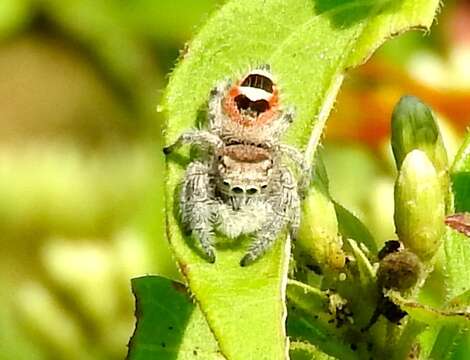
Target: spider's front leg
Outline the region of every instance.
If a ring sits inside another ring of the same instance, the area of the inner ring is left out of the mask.
[[[271,197],[266,199],[267,205],[271,207],[272,212],[260,229],[255,233],[255,237],[246,254],[242,259],[240,263],[241,266],[246,266],[257,260],[260,257],[272,246],[286,226],[289,226],[289,230],[291,237],[295,237],[300,221],[300,202],[296,180],[288,168],[281,168],[276,180],[278,184],[274,184],[277,189],[276,193]]]
[[[281,153],[285,155],[294,162],[300,173],[298,184],[299,192],[302,196],[305,196],[311,181],[311,169],[309,165],[305,159],[303,153],[296,148],[292,146],[284,144],[280,144],[279,147]]]
[[[224,145],[222,141],[217,135],[204,130],[192,130],[184,133],[178,138],[176,142],[169,146],[164,148],[163,150],[166,155],[171,153],[180,147],[185,144],[195,144],[203,147],[207,146],[215,149]]]
[[[190,231],[199,244],[205,256],[210,263],[215,263],[214,234],[213,230],[216,217],[218,204],[214,197],[214,187],[211,181],[210,165],[197,161],[190,164],[187,169],[184,178],[180,194],[180,202],[181,220],[184,227]]]

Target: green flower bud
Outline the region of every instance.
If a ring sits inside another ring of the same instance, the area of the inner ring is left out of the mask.
[[[441,244],[444,231],[445,203],[443,192],[435,169],[432,163],[424,152],[420,150],[413,150],[405,157],[395,185],[395,212],[394,216],[397,235],[404,245],[423,260],[427,261],[431,259]]]
[[[398,170],[402,165],[404,159],[408,153],[415,149],[423,150],[434,165],[438,173],[442,171],[446,171],[448,164],[447,155],[437,123],[430,108],[416,97],[410,96],[405,96],[400,99],[393,112],[392,117],[392,132],[391,136],[392,140],[392,147]]]
[[[338,270],[344,267],[345,261],[345,255],[342,249],[342,241],[338,233],[338,224],[334,204],[331,200],[326,192],[315,186],[310,189],[308,194],[302,205],[302,219],[298,234],[297,245],[308,260],[319,266],[323,270],[327,269]]]
[[[403,96],[395,108],[392,117],[392,147],[398,170],[402,166],[402,162],[408,153],[415,149],[424,151],[433,164],[437,172],[442,190],[445,196],[445,200],[447,205],[447,210],[451,210],[450,178],[448,172],[448,161],[447,154],[438,125],[430,108],[419,99],[412,96]]]

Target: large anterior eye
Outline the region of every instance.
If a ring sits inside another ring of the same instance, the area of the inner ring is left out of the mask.
[[[235,186],[237,187],[233,187],[231,190],[232,192],[236,194],[240,194],[243,193],[243,189],[241,187]]]
[[[256,194],[258,190],[255,188],[249,188],[248,190],[247,188],[247,193],[248,195],[252,195]]]
[[[273,93],[273,84],[272,80],[265,76],[258,74],[252,74],[247,76],[245,80],[242,82],[241,86],[247,87],[251,87],[261,89],[266,91],[270,93]]]

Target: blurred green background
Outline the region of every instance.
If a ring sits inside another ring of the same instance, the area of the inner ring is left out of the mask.
[[[0,0],[0,359],[123,359],[126,353],[126,345],[134,327],[133,304],[129,278],[143,274],[158,273],[174,278],[178,275],[164,236],[162,181],[164,166],[161,151],[162,114],[156,109],[169,75],[186,43],[214,10],[222,4],[223,0],[132,1],[110,0]],[[392,219],[394,170],[388,143],[389,120],[394,103],[405,93],[418,95],[438,112],[449,152],[454,153],[470,119],[470,1],[446,1],[431,35],[409,34],[390,42],[366,65],[348,75],[328,127],[323,149],[334,196],[370,226],[379,242],[395,237]]]

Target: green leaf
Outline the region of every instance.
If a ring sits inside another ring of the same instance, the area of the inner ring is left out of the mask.
[[[470,326],[470,310],[466,309],[461,310],[445,309],[438,309],[412,301],[403,298],[398,292],[390,291],[387,295],[395,304],[399,305],[401,309],[405,311],[414,319],[424,323],[434,325],[438,324],[443,325],[457,325]]]
[[[430,359],[449,360],[463,360],[468,359],[468,352],[470,348],[469,334],[468,329],[454,325],[447,325],[442,328],[437,337],[429,357]]]
[[[367,59],[384,40],[411,28],[426,28],[431,25],[439,0],[362,1],[348,0],[343,1],[311,0],[239,0],[228,2],[201,30],[170,79],[164,105],[167,111],[169,123],[166,134],[167,144],[173,143],[183,130],[193,127],[199,110],[207,100],[210,91],[220,79],[236,76],[255,65],[269,63],[280,84],[285,104],[296,106],[297,117],[286,138],[292,143],[304,148],[311,139],[312,124],[321,114],[325,119],[341,81],[341,74],[347,69],[358,65]],[[315,132],[321,134],[322,126]]]
[[[462,308],[470,305],[470,290],[467,290],[467,291],[452,299],[449,303],[450,306],[457,308]]]
[[[336,214],[338,221],[339,231],[343,238],[348,239],[352,239],[359,243],[363,243],[373,254],[377,254],[377,246],[375,241],[372,235],[366,226],[353,214],[348,210],[341,205],[335,201],[335,208]]]
[[[390,291],[387,295],[392,299],[395,304],[399,305],[402,310],[406,311],[411,318],[408,322],[403,332],[397,345],[398,353],[395,359],[402,359],[399,354],[402,354],[404,349],[410,348],[411,344],[410,339],[414,339],[424,328],[424,324],[430,325],[427,335],[431,335],[431,340],[433,344],[430,354],[427,358],[432,359],[440,359],[447,360],[461,358],[459,357],[454,357],[454,351],[459,352],[468,345],[468,334],[467,330],[470,323],[470,312],[467,307],[462,310],[454,309],[438,309],[412,301],[405,299],[398,293],[394,291]],[[421,337],[420,341],[425,341],[424,346],[429,347],[429,341]],[[438,334],[432,339],[434,333]],[[422,350],[428,352],[427,348]]]
[[[426,328],[426,324],[423,323],[414,319],[409,319],[400,334],[398,339],[395,344],[393,340],[390,339],[387,341],[393,345],[394,352],[392,356],[392,360],[397,360],[410,359],[409,355],[413,347],[416,342],[417,338]],[[398,329],[393,329],[396,331]]]
[[[436,338],[432,351],[434,358],[438,359],[451,360],[466,359],[470,350],[470,343],[469,322],[462,324],[452,324],[444,326],[441,328]],[[450,309],[468,309],[470,302],[470,291],[467,291],[449,302]]]
[[[392,291],[387,294],[400,308],[408,313],[411,318],[407,325],[412,324],[417,321],[416,326],[416,330],[424,329],[419,323],[431,325],[429,329],[433,332],[439,330],[434,340],[433,346],[429,356],[430,359],[441,359],[446,360],[463,358],[461,356],[462,351],[468,348],[468,328],[470,325],[470,312],[468,308],[468,303],[460,309],[452,307],[453,308],[439,309],[435,308],[402,298],[397,292]],[[468,300],[468,294],[465,294],[462,298],[453,300],[451,304],[459,304],[463,300]],[[403,333],[399,344],[399,348],[404,346],[403,341],[406,341],[405,333]]]
[[[444,246],[446,258],[445,275],[446,275],[447,297],[448,300],[455,298],[470,290],[470,239],[462,233],[447,227]],[[466,138],[455,159],[451,171],[452,189],[454,197],[454,203],[456,212],[470,211],[470,133],[467,133]]]
[[[470,132],[467,132],[466,139],[457,154],[451,171],[452,188],[454,195],[454,204],[456,212],[470,212]]]
[[[371,264],[361,248],[354,240],[348,238],[348,243],[351,248],[356,261],[357,267],[359,271],[359,277],[360,283],[364,290],[372,287],[375,291],[375,272]]]
[[[284,105],[295,107],[296,117],[284,140],[306,151],[306,159],[312,161],[330,109],[341,84],[344,71],[363,62],[385,39],[411,28],[430,26],[439,0],[368,1],[256,0],[231,0],[215,14],[201,30],[194,40],[170,79],[163,105],[168,121],[165,140],[167,145],[173,143],[182,132],[194,128],[207,101],[211,89],[222,79],[238,77],[252,66],[269,63],[282,91],[281,98]],[[286,357],[283,293],[287,275],[288,241],[278,241],[274,248],[255,264],[242,268],[238,264],[246,244],[218,247],[216,264],[210,264],[196,254],[182,234],[177,217],[175,192],[187,164],[187,159],[180,161],[168,160],[166,193],[167,201],[167,231],[177,260],[183,274],[217,338],[222,352],[230,359],[282,359]],[[243,343],[239,338],[240,331],[244,332]]]
[[[447,226],[444,238],[445,267],[443,267],[444,285],[448,304],[454,309],[468,309],[470,296],[470,272],[469,267],[470,249],[469,238]],[[424,315],[424,320],[427,316],[427,322],[434,325],[429,330],[437,334],[430,352],[429,358],[446,360],[455,359],[464,359],[470,347],[469,334],[467,330],[470,326],[470,317],[467,313],[467,320],[462,320],[463,315],[457,315],[449,318],[448,314],[439,314],[434,311],[430,311],[426,312],[421,309],[414,313],[410,312],[411,316]],[[409,308],[404,310],[409,312]]]
[[[289,352],[291,360],[333,360],[336,359],[318,350],[316,347],[309,343],[303,342],[290,342],[290,350]]]
[[[209,264],[192,250],[178,232],[170,235],[172,239],[172,246],[178,250],[179,265],[206,318],[218,340],[222,352],[230,359],[246,359],[251,357],[262,359],[279,359],[284,358],[286,351],[286,344],[284,324],[286,311],[283,299],[287,267],[287,251],[284,247],[290,246],[289,242],[279,241],[269,253],[253,264],[243,268],[238,265],[245,250],[239,247],[235,248],[217,249],[217,260],[215,264]],[[240,341],[240,334],[243,334],[243,341]],[[241,245],[246,248],[246,241]]]
[[[136,300],[136,311],[137,323],[135,331],[130,341],[128,357],[129,360],[167,359],[183,360],[190,359],[224,359],[220,352],[216,341],[208,326],[206,321],[200,310],[192,301],[184,285],[161,277],[149,276],[132,279],[132,287]]]
[[[447,227],[444,242],[444,246],[446,257],[446,264],[444,272],[446,277],[447,295],[447,299],[453,299],[469,290],[470,290],[470,239],[463,234]]]
[[[449,354],[449,359],[454,360],[464,360],[468,359],[468,355],[470,352],[470,332],[468,328],[461,328],[456,338],[454,338],[452,351]]]

